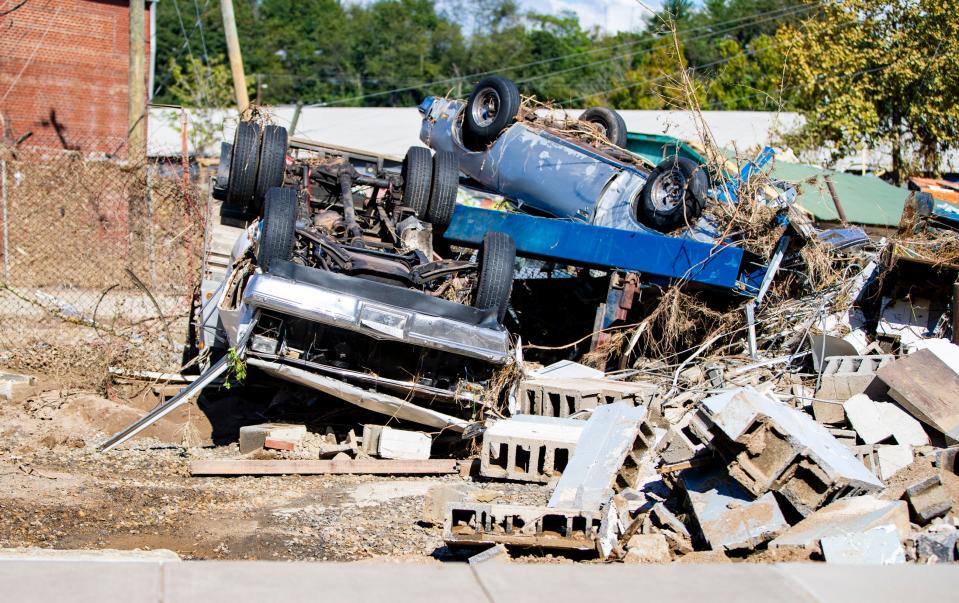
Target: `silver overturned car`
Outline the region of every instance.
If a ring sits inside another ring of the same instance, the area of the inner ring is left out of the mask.
[[[480,81],[468,99],[462,100],[428,96],[418,107],[423,117],[420,135],[422,141],[438,152],[449,152],[456,156],[461,170],[481,187],[514,201],[520,210],[552,217],[570,219],[618,229],[668,232],[695,222],[701,214],[707,201],[708,178],[703,167],[683,157],[669,157],[654,168],[626,150],[626,127],[622,117],[610,109],[598,107],[585,111],[577,121],[591,125],[592,131],[585,129],[586,136],[572,136],[568,125],[551,123],[533,112],[522,109],[518,90],[513,82],[500,76],[491,76]]]

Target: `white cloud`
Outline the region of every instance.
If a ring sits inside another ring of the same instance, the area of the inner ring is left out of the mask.
[[[597,26],[602,31],[611,34],[621,31],[635,31],[642,28],[645,18],[650,15],[649,8],[656,9],[661,5],[660,0],[644,1],[642,4],[636,0],[521,0],[522,7],[527,10],[547,14],[557,14],[566,10],[574,12],[578,15],[581,26],[587,30]]]

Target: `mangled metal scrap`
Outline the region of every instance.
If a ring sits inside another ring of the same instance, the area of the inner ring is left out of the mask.
[[[882,484],[851,451],[808,415],[750,387],[746,387],[707,398],[702,405],[700,414],[710,425],[714,436],[711,444],[728,462],[729,475],[756,497],[772,490],[778,492],[802,515],[807,515],[829,501],[881,488]]]

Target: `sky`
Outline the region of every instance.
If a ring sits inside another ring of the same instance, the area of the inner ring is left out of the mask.
[[[643,7],[658,8],[660,4],[660,0],[643,0],[642,4],[636,0],[520,0],[520,4],[524,9],[542,13],[555,14],[565,10],[574,11],[579,17],[581,25],[585,29],[589,29],[595,26],[608,33],[613,34],[619,31],[629,31],[641,28],[645,17],[650,14],[648,9]]]

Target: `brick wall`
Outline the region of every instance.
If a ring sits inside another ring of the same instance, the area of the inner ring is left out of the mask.
[[[28,132],[33,133],[25,145],[78,150],[86,154],[126,152],[121,146],[126,137],[127,121],[128,61],[129,35],[128,2],[123,0],[30,0],[24,6],[0,19],[0,113],[8,122],[14,139]],[[145,21],[147,44],[146,71],[149,72],[149,1]]]

